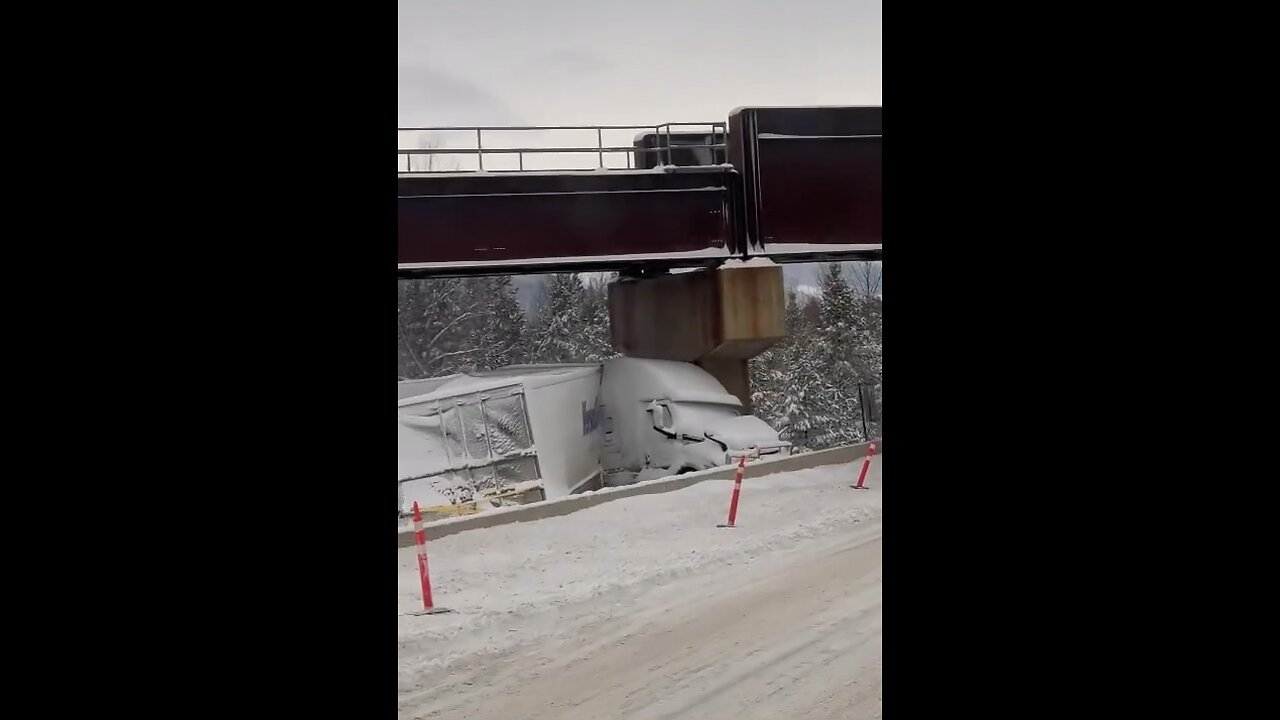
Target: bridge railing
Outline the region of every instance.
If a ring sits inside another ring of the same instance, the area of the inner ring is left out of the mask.
[[[711,165],[725,163],[727,150],[727,122],[676,122],[647,125],[418,127],[398,128],[398,172],[404,174],[476,172],[525,172],[647,169],[666,165]],[[623,132],[632,134],[630,144],[626,144]]]

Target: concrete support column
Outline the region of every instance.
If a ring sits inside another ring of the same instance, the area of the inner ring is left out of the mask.
[[[745,413],[751,413],[752,409],[748,359],[707,357],[700,360],[696,363],[706,370],[720,382],[729,393],[739,398],[742,403]]]
[[[620,279],[609,286],[611,332],[615,348],[627,356],[695,362],[705,368],[750,409],[750,387],[746,361],[785,337],[785,295],[781,266],[733,266],[639,279]]]

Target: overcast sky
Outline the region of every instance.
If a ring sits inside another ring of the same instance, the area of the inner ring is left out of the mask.
[[[726,120],[732,108],[753,105],[882,105],[881,1],[872,0],[400,0],[398,30],[398,126],[645,124]],[[814,284],[812,268],[787,267],[789,284]]]
[[[733,108],[746,105],[824,105],[881,104],[881,3],[877,0],[643,0],[403,0],[399,3],[398,96],[400,125],[637,124],[725,119]]]

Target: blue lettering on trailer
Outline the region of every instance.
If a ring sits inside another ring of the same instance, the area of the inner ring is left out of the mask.
[[[582,414],[583,434],[584,437],[590,434],[599,428],[602,414],[602,410],[597,399],[595,405],[589,409],[585,401],[581,403]]]

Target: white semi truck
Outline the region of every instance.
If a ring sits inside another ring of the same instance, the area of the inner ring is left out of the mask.
[[[619,357],[601,364],[528,365],[399,383],[398,414],[399,513],[405,515],[416,500],[422,508],[437,508],[491,498],[537,495],[537,499],[553,498],[603,486],[606,476],[614,483],[645,475],[673,474],[733,463],[739,455],[766,456],[790,449],[763,420],[743,413],[741,403],[704,369],[690,363]]]

